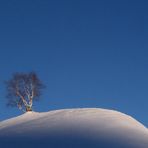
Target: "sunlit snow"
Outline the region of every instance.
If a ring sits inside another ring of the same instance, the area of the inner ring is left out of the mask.
[[[148,132],[147,128],[137,121],[131,117],[125,114],[116,111],[103,109],[93,108],[85,108],[81,109],[68,109],[58,110],[40,113],[36,112],[28,112],[20,116],[13,118],[0,122],[0,144],[5,148],[11,147],[18,148],[16,147],[29,148],[36,148],[40,147],[59,148],[99,148],[97,147],[104,148],[148,148]]]

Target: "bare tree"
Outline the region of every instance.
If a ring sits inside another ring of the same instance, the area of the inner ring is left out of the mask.
[[[28,73],[15,73],[12,78],[8,81],[6,81],[7,91],[7,97],[8,101],[7,105],[17,107],[21,110],[30,111],[32,111],[32,107],[33,103],[34,100],[38,100],[41,94],[41,92],[44,87],[44,86],[38,77],[36,73],[32,72]]]

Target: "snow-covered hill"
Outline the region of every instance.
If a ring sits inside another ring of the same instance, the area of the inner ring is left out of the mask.
[[[129,116],[116,111],[102,109],[92,108],[86,108],[82,109],[71,109],[59,110],[41,113],[33,112],[28,112],[20,116],[0,122],[0,145],[4,148],[9,148],[7,147],[16,148],[40,148],[44,147],[49,148],[148,148],[148,132],[147,128],[133,118]]]

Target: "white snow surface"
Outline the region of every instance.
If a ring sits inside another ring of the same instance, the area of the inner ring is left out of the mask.
[[[65,109],[46,112],[39,113],[37,112],[28,112],[20,116],[16,117],[0,122],[0,144],[5,148],[12,147],[16,148],[21,146],[23,148],[23,146],[29,148],[47,147],[54,148],[107,148],[148,148],[148,129],[143,125],[133,118],[125,114],[116,111],[104,109],[96,108],[82,108],[78,109]]]

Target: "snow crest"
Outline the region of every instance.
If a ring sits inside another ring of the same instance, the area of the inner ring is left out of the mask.
[[[147,128],[133,118],[125,114],[116,111],[96,108],[81,108],[79,109],[68,109],[58,110],[40,113],[36,112],[28,112],[20,116],[0,122],[0,144],[7,148],[12,146],[16,148],[19,147],[19,142],[21,145],[21,147],[26,147],[30,148],[32,147],[39,148],[37,147],[64,148],[83,148],[81,147],[90,148],[99,148],[97,147],[106,148],[106,147],[113,148],[148,148],[148,132]]]

